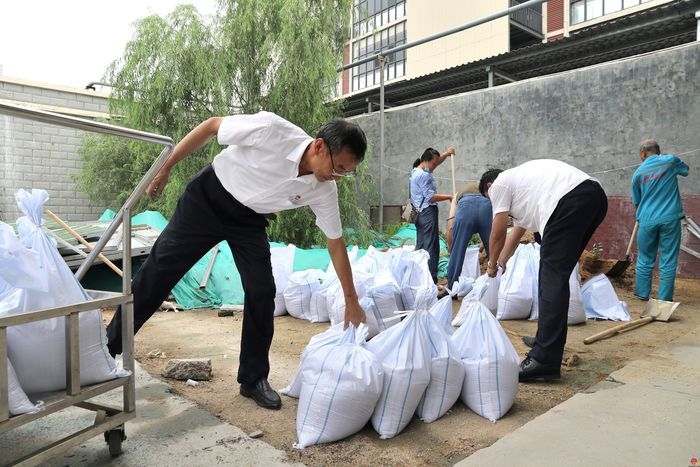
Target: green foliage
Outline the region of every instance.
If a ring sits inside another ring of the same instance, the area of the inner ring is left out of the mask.
[[[322,124],[340,114],[340,103],[332,99],[344,41],[346,37],[351,0],[221,0],[216,20],[202,18],[192,5],[180,5],[167,17],[151,16],[136,22],[133,39],[127,44],[123,57],[111,65],[105,78],[114,85],[110,105],[111,123],[170,136],[177,142],[199,123],[212,116],[256,112],[263,109],[274,112],[299,126],[313,136]],[[79,152],[83,161],[83,168],[76,178],[77,186],[93,200],[115,210],[120,206],[158,155],[153,145],[125,141],[118,138],[87,136]],[[371,188],[371,177],[362,164],[358,177],[338,182],[339,201],[343,226],[352,228],[352,240],[366,246],[370,241],[368,215],[357,205],[374,201],[376,197]],[[169,217],[188,181],[222,149],[213,142],[176,165],[160,200],[149,202],[144,199],[138,209],[157,209]],[[268,231],[272,241],[292,242],[302,247],[326,243],[323,235],[315,225],[315,217],[308,208],[280,212]]]

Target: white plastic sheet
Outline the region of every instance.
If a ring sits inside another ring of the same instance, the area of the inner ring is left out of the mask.
[[[612,285],[607,277],[603,273],[591,278],[582,286],[581,290],[585,312],[587,318],[601,319],[605,319],[617,321],[629,321],[630,317],[626,303],[619,300],[617,295]]]
[[[452,336],[452,341],[460,355],[465,369],[465,379],[461,395],[464,403],[477,414],[493,422],[506,414],[511,407],[517,394],[519,369],[518,354],[495,317],[482,303],[475,302],[473,309],[468,313],[462,325]]]
[[[465,372],[459,355],[445,331],[432,314],[423,312],[419,314],[419,319],[430,344],[431,354],[430,381],[416,409],[416,415],[426,423],[430,423],[441,417],[452,407],[459,397],[462,390]]]
[[[361,324],[357,330],[351,324],[336,344],[321,347],[311,360],[307,361],[303,369],[303,379],[296,421],[298,441],[295,447],[300,449],[312,445],[340,440],[361,430],[369,421],[382,390],[384,378],[381,365],[372,354],[364,348],[366,327]]]
[[[38,254],[43,273],[48,277],[48,292],[17,288],[14,292],[6,293],[0,303],[0,316],[6,316],[53,307],[84,302],[89,298],[68,267],[52,242],[41,228],[43,207],[49,197],[47,191],[35,189],[30,193],[20,189],[16,195],[19,207],[25,215],[16,221],[23,245]],[[21,386],[27,394],[60,390],[66,388],[65,347],[65,319],[55,318],[7,328],[7,333],[9,356]],[[106,347],[106,336],[100,310],[80,313],[79,323],[80,381],[83,386],[130,374],[117,368]]]
[[[286,308],[284,298],[284,291],[288,285],[289,277],[292,274],[296,247],[297,246],[291,244],[284,247],[270,248],[272,269],[273,273],[276,290],[274,316],[280,316],[286,314]]]
[[[385,376],[382,392],[371,419],[374,428],[382,439],[392,438],[401,432],[410,421],[430,381],[431,351],[429,343],[415,313],[411,313],[400,324],[381,333],[368,343],[367,347],[382,364]]]

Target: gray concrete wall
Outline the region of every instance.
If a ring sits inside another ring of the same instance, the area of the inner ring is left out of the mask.
[[[655,137],[664,151],[681,155],[691,166],[690,176],[680,182],[683,195],[698,195],[700,191],[700,44],[696,42],[666,50],[604,64],[409,106],[394,108],[386,112],[385,186],[384,201],[388,205],[405,203],[407,196],[407,175],[413,161],[428,145],[443,150],[452,145],[457,150],[456,165],[458,186],[479,177],[487,167],[509,168],[531,159],[546,158],[560,159],[596,176],[600,180],[609,196],[629,196],[630,178],[635,168],[619,169],[638,163],[638,144],[644,138]],[[372,173],[379,174],[379,112],[354,118],[366,131],[373,149],[369,162]],[[435,171],[439,192],[451,192],[449,160]],[[450,206],[441,202],[440,214],[443,228]]]
[[[20,214],[13,196],[17,189],[45,188],[51,198],[45,206],[66,220],[72,221],[95,220],[105,208],[92,205],[82,193],[76,191],[71,175],[78,172],[81,162],[77,152],[83,133],[72,129],[30,121],[0,114],[0,220],[13,223]],[[103,94],[0,77],[0,102],[28,105],[37,108],[85,118],[93,118],[107,115],[108,108],[107,97]]]

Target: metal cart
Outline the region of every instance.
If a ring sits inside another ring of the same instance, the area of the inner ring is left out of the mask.
[[[0,103],[0,114],[86,131],[122,137],[134,140],[148,142],[164,146],[161,153],[126,201],[110,225],[75,274],[78,281],[82,278],[118,227],[123,224],[123,243],[122,266],[123,270],[122,293],[91,291],[92,300],[75,305],[63,306],[0,318],[0,435],[32,421],[72,406],[97,412],[94,424],[54,442],[19,459],[9,460],[12,465],[37,465],[99,434],[104,434],[111,455],[116,456],[121,453],[121,443],[125,438],[124,423],[135,417],[135,385],[133,343],[133,299],[131,292],[131,210],[165,162],[172,151],[174,144],[171,138],[97,122],[4,103]],[[39,413],[9,416],[7,327],[8,327],[58,317],[65,317],[66,355],[66,389],[48,399]],[[100,308],[109,307],[122,305],[123,363],[124,368],[131,371],[131,375],[88,386],[80,387],[79,328],[79,313]],[[120,387],[123,391],[123,406],[118,408],[92,403],[90,399]]]

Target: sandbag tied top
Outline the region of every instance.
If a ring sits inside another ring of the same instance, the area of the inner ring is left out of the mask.
[[[401,283],[401,290],[403,302],[406,310],[413,310],[417,309],[416,299],[419,290],[427,288],[432,290],[433,297],[437,297],[437,288],[432,279],[428,266],[429,253],[424,250],[419,250],[412,253],[407,261],[403,277]],[[430,302],[427,307],[432,306]]]
[[[340,440],[361,430],[369,420],[382,390],[383,374],[381,365],[372,354],[364,346],[367,330],[363,323],[356,329],[352,324],[343,333],[337,344],[322,346],[312,359],[308,359],[303,369],[302,384],[296,422],[298,441],[294,446],[301,449],[311,445]]]
[[[454,330],[451,323],[452,319],[452,300],[450,296],[446,296],[441,299],[431,307],[428,311],[433,317],[438,324],[448,336],[453,334]]]
[[[426,423],[432,422],[443,416],[454,404],[459,397],[462,390],[465,371],[459,354],[453,345],[449,336],[444,332],[443,327],[430,313],[419,313],[418,317],[430,344],[431,354],[430,381],[422,398],[416,410],[416,415]],[[446,299],[451,302],[450,297],[445,297],[439,303]]]
[[[23,246],[20,240],[16,236],[12,227],[0,221],[0,280],[4,280],[8,287],[29,289],[44,292],[48,291],[48,279],[42,270],[43,267],[39,259],[38,253]]]
[[[476,280],[472,289],[464,298],[461,304],[457,314],[452,321],[452,326],[461,326],[466,319],[467,316],[471,311],[479,306],[485,306],[482,301],[485,294],[489,286],[488,275],[483,275],[478,279]]]
[[[88,296],[60,255],[51,239],[41,229],[43,207],[49,196],[44,190],[34,190],[30,193],[21,189],[16,195],[19,207],[25,215],[17,221],[22,243],[38,255],[42,273],[46,276],[48,287],[46,292],[18,288],[12,293],[5,293],[0,300],[0,316],[14,315],[43,309],[80,303],[87,300]],[[21,385],[27,394],[60,390],[66,388],[65,321],[62,317],[7,328],[8,354]],[[80,313],[79,326],[80,380],[81,385],[93,384],[129,374],[129,372],[118,369],[107,351],[105,330],[99,310]]]
[[[419,322],[417,313],[411,313],[399,324],[381,333],[367,344],[367,348],[378,358],[384,368],[384,382],[382,392],[371,419],[373,426],[382,439],[392,438],[401,432],[411,420],[430,381],[431,350],[429,342],[422,327]]]
[[[518,387],[519,359],[516,351],[497,320],[483,304],[476,302],[476,306],[467,314],[462,326],[452,335],[452,341],[460,355],[465,369],[465,378],[462,390],[462,400],[469,408],[479,415],[492,421],[497,420],[507,413],[515,399]]]

